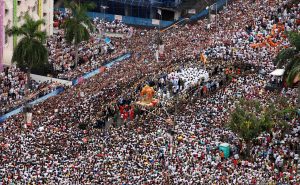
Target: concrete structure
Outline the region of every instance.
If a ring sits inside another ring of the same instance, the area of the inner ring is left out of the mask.
[[[4,23],[5,7],[4,0],[0,0],[0,73],[3,69],[3,59],[4,45],[4,41],[5,43],[4,38],[5,40],[4,35]]]
[[[2,63],[6,65],[11,65],[11,59],[13,52],[13,48],[16,46],[19,39],[15,36],[8,36],[5,32],[6,28],[10,28],[13,26],[19,26],[24,23],[23,16],[27,13],[36,20],[40,19],[44,19],[46,23],[40,28],[46,31],[48,35],[53,35],[53,10],[54,0],[0,0],[0,8],[1,6],[0,15],[0,36],[2,40],[0,38],[0,67]]]

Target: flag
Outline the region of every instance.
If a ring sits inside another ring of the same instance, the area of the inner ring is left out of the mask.
[[[161,9],[158,9],[157,13],[160,15],[162,15],[162,13]]]
[[[79,77],[81,78],[78,78],[78,84],[83,83],[84,82],[84,78],[83,77]]]

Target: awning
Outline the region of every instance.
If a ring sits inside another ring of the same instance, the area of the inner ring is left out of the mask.
[[[282,76],[284,74],[285,70],[283,69],[278,69],[274,70],[274,71],[270,73],[270,75],[275,76]]]
[[[12,10],[13,8],[13,6],[12,1],[5,1],[5,9],[8,10]]]

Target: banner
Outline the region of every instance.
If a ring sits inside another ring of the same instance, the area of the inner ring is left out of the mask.
[[[152,24],[155,25],[159,25],[160,24],[160,20],[154,19],[152,19]]]
[[[115,20],[123,21],[122,20],[122,16],[120,15],[115,15]]]
[[[28,125],[32,124],[32,113],[31,112],[27,112],[26,115],[26,124],[30,124]]]

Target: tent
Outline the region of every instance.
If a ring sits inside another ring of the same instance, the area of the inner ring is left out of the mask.
[[[283,76],[283,75],[285,71],[285,69],[275,69],[274,71],[269,74],[273,76],[279,76],[277,77]]]

